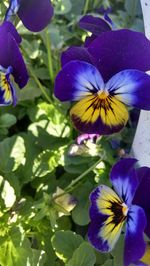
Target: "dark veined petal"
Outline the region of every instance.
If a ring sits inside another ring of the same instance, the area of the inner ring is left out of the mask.
[[[146,110],[150,110],[150,76],[147,74],[141,71],[135,70],[125,70],[118,73],[111,78],[106,84],[106,88],[109,92],[111,95],[115,95],[116,98],[125,104],[140,108]]]
[[[124,221],[126,218],[127,207],[121,200],[115,192],[110,188],[104,185],[101,185],[92,192],[90,198],[91,202],[90,213],[91,223],[89,227],[88,234],[88,236],[89,240],[94,247],[102,252],[107,252],[111,251],[114,247],[120,235],[121,231]]]
[[[128,159],[123,159],[121,160],[113,166],[110,174],[110,178],[114,189],[127,205],[130,206],[131,203],[134,196],[139,183],[137,177],[136,170],[135,172],[134,166],[137,161],[136,159],[130,158],[126,158]]]
[[[107,22],[105,20],[98,17],[95,17],[91,15],[86,15],[84,16],[80,19],[79,24],[80,28],[84,29],[92,33],[97,36],[98,36],[102,33],[106,31],[110,31],[111,29],[111,28]]]
[[[2,32],[0,29],[0,65],[5,68],[7,69],[10,65],[11,66],[13,70],[12,74],[14,77],[16,84],[17,82],[20,88],[24,87],[27,83],[28,79],[28,75],[27,71],[22,55],[20,51],[17,43],[13,35],[9,32],[8,33],[5,27],[5,30],[5,32],[3,27],[3,29]]]
[[[50,1],[50,0],[28,0],[20,0],[20,4],[19,8],[18,13],[19,18],[21,19],[25,27],[30,30],[34,32],[37,32],[42,30],[47,26],[51,19],[53,15],[53,7]]]
[[[16,96],[15,90],[13,86],[14,85],[12,85],[9,77],[12,71],[12,69],[10,66],[4,73],[3,70],[0,65],[0,106],[4,106],[11,105],[11,104],[16,105],[16,99],[17,101]]]
[[[149,40],[141,33],[136,32],[129,30],[124,29],[122,30],[118,30],[105,32],[94,40],[88,48],[89,53],[95,58],[97,67],[106,82],[109,79],[115,74],[123,70],[128,69],[135,69],[140,70],[144,72],[150,70],[150,47]]]
[[[61,61],[62,67],[69,62],[74,60],[78,60],[88,62],[86,63],[94,64],[95,60],[94,59],[87,50],[86,48],[82,47],[72,46],[62,53],[61,57]]]
[[[135,194],[135,196],[133,202],[135,204],[141,206],[144,210],[146,215],[147,221],[147,225],[145,229],[145,233],[150,237],[150,168],[146,167],[142,167],[138,169],[137,168],[137,173],[138,179],[140,182],[140,183]]]
[[[88,96],[81,100],[73,106],[70,112],[71,117],[73,122],[75,126],[79,131],[84,133],[105,135],[114,133],[120,131],[126,124],[128,120],[128,112],[124,104],[123,104],[114,97],[109,97],[105,99],[101,100],[98,95],[90,95],[92,96]]]
[[[79,100],[98,91],[99,90],[104,88],[104,85],[103,80],[100,74],[96,68],[92,65],[88,63],[81,61],[72,61],[67,64],[64,67],[58,74],[55,81],[55,86],[54,93],[57,98],[62,101],[74,101]]]
[[[144,212],[142,208],[138,206],[134,205],[132,205],[130,209],[129,209],[127,222],[125,238],[125,242],[124,259],[124,265],[127,266],[135,262],[141,258],[144,254],[146,248],[146,244],[144,240],[144,231],[146,224],[146,217]]]

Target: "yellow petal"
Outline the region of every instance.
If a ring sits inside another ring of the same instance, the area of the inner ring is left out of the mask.
[[[70,112],[71,116],[75,116],[76,117],[83,123],[89,123],[93,124],[100,118],[104,125],[111,127],[109,128],[116,127],[123,124],[124,127],[128,120],[128,112],[126,106],[114,97],[110,96],[104,99],[99,99],[101,98],[97,95],[94,95],[86,97],[73,106]]]

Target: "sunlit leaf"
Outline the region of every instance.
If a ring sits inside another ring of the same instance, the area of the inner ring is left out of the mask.
[[[24,141],[22,137],[18,136],[12,136],[14,137],[6,138],[4,141],[0,142],[0,156],[1,160],[0,161],[0,170],[5,173],[13,171],[15,171],[21,164],[24,165],[25,161],[25,150]]]
[[[52,239],[52,245],[55,251],[57,256],[62,260],[65,262],[69,260],[72,256],[74,251],[78,248],[83,241],[82,237],[81,236],[76,234],[71,231],[57,231]],[[90,266],[92,266],[91,264]]]
[[[79,247],[79,248],[76,249],[72,257],[66,265],[67,266],[94,266],[96,261],[96,257],[93,249],[90,245],[91,244],[89,244],[85,242],[86,243],[82,243]]]

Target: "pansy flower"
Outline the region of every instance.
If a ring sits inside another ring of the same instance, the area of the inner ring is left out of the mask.
[[[8,9],[6,13],[5,20],[9,21],[10,20],[14,17],[13,16],[17,14],[24,25],[25,27],[31,31],[36,32],[43,30],[48,24],[50,21],[53,15],[53,7],[50,1],[51,0],[10,0],[10,4]]]
[[[124,265],[127,266],[139,260],[144,254],[146,246],[143,233],[146,225],[146,217],[144,211],[140,206],[132,204],[133,199],[139,184],[136,171],[134,168],[134,164],[137,163],[135,159],[128,158],[120,161],[115,165],[114,165],[110,174],[110,180],[112,184],[113,189],[104,185],[101,185],[92,192],[90,196],[91,204],[90,211],[90,215],[91,223],[89,227],[88,236],[89,240],[94,247],[98,250],[102,252],[110,252],[114,247],[121,233],[123,227],[126,222],[125,231],[124,260]],[[144,196],[144,190],[143,192],[143,198]]]
[[[16,94],[15,89],[13,83],[13,78],[20,88],[23,88],[26,84],[28,80],[28,75],[26,67],[21,54],[18,46],[21,41],[21,39],[15,28],[12,23],[8,22],[4,22],[0,27],[0,105],[5,105],[16,104]]]
[[[71,117],[74,124],[77,129],[82,132],[100,134],[111,134],[120,130],[125,126],[128,120],[128,113],[126,105],[134,106],[146,110],[150,110],[150,76],[140,71],[132,69],[124,70],[113,76],[105,83],[103,78],[95,66],[85,62],[76,60],[68,63],[56,77],[55,88],[55,96],[62,101],[78,101],[72,108],[70,112]]]
[[[62,69],[56,77],[54,95],[61,101],[78,101],[71,110],[71,117],[76,128],[82,133],[95,134],[111,134],[120,130],[125,126],[128,120],[128,113],[126,105],[129,105],[140,109],[149,110],[150,108],[150,95],[149,91],[150,87],[150,77],[143,72],[150,70],[150,44],[148,39],[143,34],[128,30],[117,30],[105,32],[94,40],[87,48],[83,47],[71,47],[62,54]]]

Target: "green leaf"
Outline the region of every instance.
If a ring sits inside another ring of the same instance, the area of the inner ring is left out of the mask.
[[[113,265],[117,266],[120,266],[120,264],[118,265],[113,263],[113,259],[110,259],[106,261],[103,265],[104,266],[115,266]]]
[[[58,219],[57,220],[57,227],[58,225],[57,230],[61,231],[59,230],[71,230],[71,226],[72,226],[70,218],[67,216],[62,216]]]
[[[54,151],[46,150],[44,151],[38,155],[36,159],[34,160],[33,165],[33,174],[36,176],[42,177],[51,172],[58,166],[60,158],[61,158],[61,154],[60,154],[58,149],[58,151]]]
[[[62,260],[65,262],[69,260],[72,256],[74,251],[78,248],[83,241],[83,238],[79,235],[78,235],[71,231],[57,231],[52,239],[52,245],[55,251],[57,256]],[[79,264],[75,265],[77,266]],[[90,266],[92,266],[91,264]]]
[[[96,261],[96,265],[99,265],[97,266],[102,265],[111,257],[110,253],[102,253],[96,250],[95,249]]]
[[[67,266],[94,266],[96,261],[96,257],[93,249],[90,245],[91,244],[89,244],[85,242],[86,243],[82,243],[79,247],[79,248],[76,249],[73,255],[73,256],[66,265]]]
[[[71,20],[75,17],[79,15],[81,15],[83,8],[84,8],[85,0],[75,0],[77,1],[71,0],[72,7],[70,12],[65,15],[67,18],[67,19]]]
[[[57,2],[54,9],[55,10],[55,14],[63,15],[67,13],[69,13],[69,12],[71,9],[71,4],[70,0],[61,0]]]
[[[139,1],[131,0],[125,0],[125,8],[127,11],[129,16],[130,15],[132,17],[137,15],[141,15],[141,8],[140,3]]]
[[[121,235],[119,238],[119,239],[116,244],[115,247],[111,253],[114,258],[114,265],[116,265],[123,266],[123,262],[124,246],[124,235]]]
[[[77,224],[83,226],[88,224],[89,222],[89,195],[91,192],[93,188],[93,185],[89,182],[87,181],[83,186],[78,188],[75,192],[74,195],[76,195],[77,200],[78,202],[77,206],[73,209],[72,214],[73,221]]]
[[[70,128],[67,124],[68,122],[65,115],[58,111],[54,105],[45,103],[46,102],[43,102],[38,104],[38,108],[32,108],[28,110],[29,115],[31,120],[34,121],[38,121],[29,125],[29,131],[31,131],[34,136],[37,136],[38,134],[38,128],[42,128],[48,133],[51,135],[59,137],[68,137],[70,132]]]
[[[1,116],[0,117],[0,128],[8,128],[15,124],[16,122],[17,121],[15,116],[11,114],[7,113],[6,113]]]
[[[4,237],[0,237],[0,265],[3,266],[25,266],[29,265],[30,266],[43,265],[44,259],[44,254],[45,252],[41,250],[36,251],[31,249],[30,243],[28,239],[25,237],[23,229],[21,227],[17,227],[10,230],[8,234]]]
[[[40,89],[37,85],[33,79],[34,78],[30,78],[30,79],[26,86],[23,90],[17,90],[17,93],[18,101],[23,101],[30,100],[30,101],[35,99],[37,97],[41,96],[41,94],[42,94]]]
[[[24,141],[22,137],[18,136],[12,136],[14,137],[6,138],[4,141],[0,142],[0,159],[1,157],[0,164],[0,170],[5,173],[12,172],[10,171],[15,171],[20,165],[25,163],[25,150]]]
[[[4,179],[1,175],[0,177],[0,193],[3,200],[6,208],[8,208],[12,207],[16,199],[15,192],[13,188],[6,179],[5,181]],[[2,208],[2,203],[1,206]]]
[[[45,261],[45,252],[42,250],[40,250],[32,249],[32,255],[33,253],[32,258],[32,262],[31,266],[38,266],[36,265],[40,266],[43,266]]]

